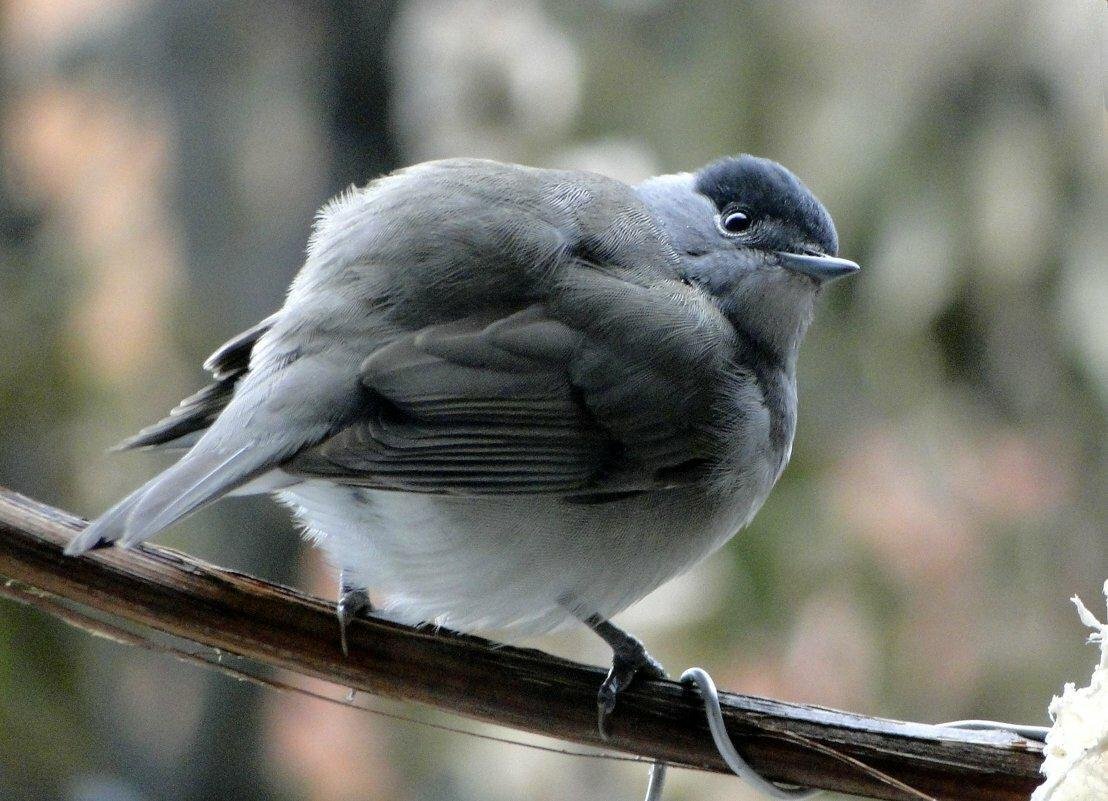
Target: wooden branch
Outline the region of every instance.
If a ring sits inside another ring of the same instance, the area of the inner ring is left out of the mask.
[[[606,671],[560,659],[535,650],[490,645],[487,641],[440,630],[417,629],[379,620],[358,621],[350,626],[350,657],[341,655],[334,605],[287,588],[216,567],[163,547],[143,546],[131,550],[105,549],[83,557],[65,557],[61,549],[85,524],[77,518],[0,487],[0,575],[123,622],[171,634],[199,644],[373,694],[419,702],[473,718],[583,744],[604,747],[700,769],[727,772],[709,736],[698,695],[673,681],[641,681],[622,695],[612,721],[612,739],[601,741],[596,726],[596,692]],[[1043,745],[1003,731],[971,731],[873,718],[821,708],[724,693],[722,701],[729,732],[752,765],[770,779],[896,801],[913,801],[920,798],[859,767],[859,761],[935,799],[1026,800],[1038,783]],[[42,606],[57,615],[56,601]]]

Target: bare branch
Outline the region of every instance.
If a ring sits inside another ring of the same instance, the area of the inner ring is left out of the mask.
[[[205,646],[370,693],[427,704],[465,716],[586,745],[598,746],[705,770],[728,771],[712,744],[697,695],[673,681],[642,681],[622,695],[612,722],[612,740],[602,742],[596,728],[596,691],[606,672],[528,649],[495,646],[484,640],[439,630],[411,628],[379,620],[357,621],[350,626],[350,657],[342,656],[333,605],[299,592],[216,567],[163,547],[143,546],[129,551],[106,549],[78,559],[64,556],[61,549],[85,524],[75,517],[0,487],[0,575],[47,593],[22,592],[20,599],[62,617],[56,598],[136,626],[165,632]],[[1006,732],[964,730],[866,717],[838,711],[725,693],[721,698],[729,732],[754,767],[771,779],[895,801],[918,799],[922,793],[941,799],[1024,800],[1038,784],[1043,745]],[[916,793],[881,778],[884,773]],[[80,625],[81,615],[68,616]]]

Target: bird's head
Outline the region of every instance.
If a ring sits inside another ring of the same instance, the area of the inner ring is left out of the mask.
[[[859,270],[856,263],[837,257],[838,239],[833,221],[824,206],[796,176],[775,161],[747,155],[717,160],[694,174],[664,176],[647,181],[637,189],[679,254],[681,278],[711,296],[739,332],[755,344],[785,358],[794,353],[811,319],[815,299],[824,284]]]

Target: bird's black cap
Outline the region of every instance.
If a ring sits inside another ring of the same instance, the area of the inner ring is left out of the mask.
[[[710,198],[720,212],[729,206],[742,209],[757,216],[774,218],[794,226],[827,255],[836,255],[838,251],[838,236],[833,222],[826,208],[792,172],[772,160],[744,154],[737,157],[724,158],[701,169],[696,176],[695,190]]]

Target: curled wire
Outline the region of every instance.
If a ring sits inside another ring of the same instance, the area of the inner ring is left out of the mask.
[[[685,671],[680,678],[681,683],[695,685],[703,698],[709,728],[715,745],[720,755],[733,772],[753,788],[769,798],[782,799],[800,799],[809,798],[824,791],[815,789],[780,785],[763,777],[739,754],[727,732],[716,687],[710,675],[701,668],[694,667]],[[1044,727],[976,719],[947,722],[938,725],[966,730],[1003,730],[1031,740],[1045,741],[1048,728]],[[666,776],[667,764],[659,759],[653,764],[644,801],[661,801]],[[891,777],[885,777],[892,783]]]
[[[684,684],[695,684],[703,697],[709,728],[718,752],[732,771],[752,787],[768,797],[779,799],[801,799],[811,797],[823,791],[815,789],[782,786],[764,778],[748,764],[738,752],[727,733],[717,690],[711,676],[701,668],[694,667],[684,671],[679,680]],[[645,801],[660,801],[666,773],[666,764],[660,761],[652,768]]]
[[[665,761],[659,760],[654,762],[651,768],[646,795],[644,801],[661,801],[668,766]]]
[[[389,718],[483,739],[571,756],[623,761],[645,762],[641,757],[564,750],[466,730],[356,705],[350,695],[346,701],[268,677],[259,676],[226,664],[219,649],[214,649],[214,658],[155,641],[124,628],[73,609],[43,590],[22,585],[9,578],[0,585],[0,596],[31,605],[57,617],[69,624],[113,641],[171,655],[181,660],[210,667],[237,679],[279,691],[298,694]],[[726,731],[717,689],[709,674],[701,668],[689,668],[680,677],[681,683],[697,685],[704,699],[706,713],[713,740],[721,756],[736,775],[769,797],[788,799],[809,798],[823,790],[782,786],[763,778],[739,755]],[[959,720],[938,725],[969,730],[1004,730],[1031,740],[1044,741],[1049,728],[984,720]],[[645,801],[661,801],[668,767],[664,760],[655,760],[652,765]],[[877,771],[850,758],[851,762],[890,783],[924,798],[928,797]],[[817,747],[816,743],[808,741],[809,747]]]

